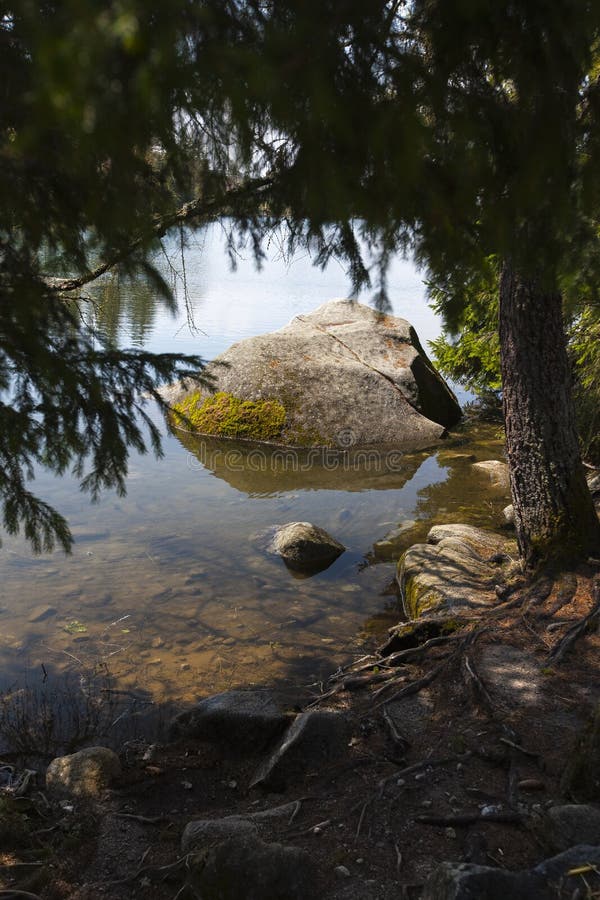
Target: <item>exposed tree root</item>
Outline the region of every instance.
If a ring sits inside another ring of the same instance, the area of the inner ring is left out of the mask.
[[[587,632],[590,626],[600,618],[600,577],[596,576],[592,586],[592,596],[594,603],[591,611],[582,619],[570,627],[550,652],[548,656],[548,662],[555,664],[559,664],[567,653],[573,646],[577,640]]]

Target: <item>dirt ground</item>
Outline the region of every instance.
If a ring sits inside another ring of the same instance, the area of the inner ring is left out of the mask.
[[[186,858],[180,854],[182,828],[193,819],[241,815],[291,803],[285,814],[261,825],[263,838],[305,848],[318,865],[322,884],[320,896],[334,900],[382,900],[419,897],[427,876],[442,860],[469,861],[515,870],[525,868],[552,854],[531,824],[531,815],[567,798],[563,775],[576,750],[577,736],[590,720],[600,698],[600,637],[594,617],[558,659],[552,655],[570,628],[594,610],[593,580],[600,569],[590,564],[556,578],[516,586],[480,619],[467,621],[461,628],[406,655],[391,667],[376,656],[376,647],[365,647],[365,654],[375,654],[323,685],[323,694],[298,692],[298,706],[346,710],[352,716],[352,737],[344,755],[290,783],[283,793],[275,794],[247,787],[259,759],[226,757],[216,747],[192,740],[170,745],[129,744],[122,749],[123,777],[97,808],[49,806],[27,841],[0,855],[0,897],[10,897],[9,889],[17,887],[45,900],[79,900],[141,898],[171,900],[196,897],[186,886]],[[412,649],[407,640],[396,649]]]

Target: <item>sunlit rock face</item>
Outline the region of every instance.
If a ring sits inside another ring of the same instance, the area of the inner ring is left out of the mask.
[[[165,395],[176,412],[172,421],[180,428],[223,437],[261,441],[298,447],[365,448],[393,448],[412,449],[436,444],[462,415],[455,397],[427,357],[412,326],[405,319],[379,314],[369,307],[346,300],[334,300],[319,307],[309,314],[297,316],[285,327],[273,333],[250,338],[233,345],[207,368],[213,382],[214,394],[199,385],[173,386]]]

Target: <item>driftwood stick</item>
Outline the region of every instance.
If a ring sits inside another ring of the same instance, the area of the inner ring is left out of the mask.
[[[513,749],[517,750],[525,755],[537,760],[539,759],[540,755],[533,751],[528,750],[515,742],[505,737],[499,737],[500,742]]]

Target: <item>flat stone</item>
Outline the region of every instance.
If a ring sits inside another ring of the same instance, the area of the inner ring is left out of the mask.
[[[584,889],[587,882],[592,890],[600,886],[600,878],[587,866],[597,866],[600,862],[600,846],[578,845],[559,855],[550,859],[531,869],[519,872],[510,872],[504,869],[463,863],[444,862],[428,877],[420,900],[508,900],[555,900],[564,894],[557,892],[557,885],[568,879],[564,896],[573,897],[577,888]],[[579,866],[585,866],[585,883],[582,876],[567,874]],[[584,892],[581,896],[590,896]]]
[[[299,714],[288,728],[279,742],[259,766],[250,783],[250,787],[259,786],[276,790],[284,789],[287,779],[303,773],[313,767],[334,759],[338,759],[344,754],[350,734],[350,725],[346,716],[341,712],[324,710],[315,710]]]
[[[186,738],[194,738],[219,744],[234,754],[251,753],[264,748],[284,727],[288,719],[282,711],[271,693],[265,690],[251,691],[233,690],[206,698],[193,708],[177,715],[170,724],[169,733],[171,739]]]
[[[516,543],[503,536],[464,524],[434,526],[427,536],[428,543],[412,545],[402,556],[398,565],[397,579],[402,593],[406,614],[413,620],[425,614],[432,615],[446,614],[450,611],[477,610],[498,602],[494,587],[503,581],[507,572],[510,556],[516,556]],[[508,553],[503,564],[492,562],[492,558]]]
[[[295,318],[279,331],[246,339],[235,344],[208,367],[207,374],[214,376],[214,390],[227,393],[245,401],[277,400],[285,409],[285,420],[280,434],[269,439],[288,446],[323,446],[346,450],[359,447],[390,447],[412,449],[436,444],[445,434],[445,429],[459,422],[461,411],[455,397],[427,357],[412,326],[406,320],[388,315],[382,316],[368,306],[346,300],[334,300]],[[178,403],[202,389],[201,385],[192,390],[176,385],[162,392],[170,404]]]
[[[55,758],[48,767],[46,774],[46,786],[48,790],[54,793],[80,797],[94,798],[99,796],[121,775],[121,765],[118,757],[112,750],[102,747],[91,747],[66,756]]]
[[[321,896],[314,863],[310,855],[302,849],[277,843],[266,843],[256,836],[248,834],[226,840],[190,859],[189,866],[191,885],[204,900],[280,900],[304,900],[308,898]]]
[[[497,460],[488,460],[473,463],[472,468],[478,472],[483,473],[489,477],[493,486],[503,490],[510,490],[509,472],[508,465],[504,462]]]
[[[342,544],[328,534],[324,529],[307,522],[293,522],[278,527],[276,531],[269,549],[274,553],[282,557],[285,563],[292,569],[300,571],[320,571],[327,567],[337,559],[346,549]]]
[[[203,850],[215,844],[231,838],[249,835],[258,835],[258,826],[246,818],[238,816],[229,816],[221,819],[205,819],[192,821],[187,824],[183,832],[181,840],[182,854]]]

